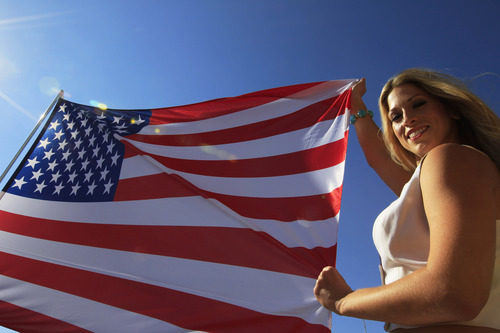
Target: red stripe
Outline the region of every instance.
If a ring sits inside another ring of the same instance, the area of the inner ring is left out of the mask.
[[[114,277],[35,260],[0,252],[0,271],[11,277],[78,296],[162,320],[187,329],[200,330],[214,332],[239,332],[243,333],[266,332],[329,332],[329,329],[321,325],[315,325],[307,323],[299,318],[267,315],[237,306],[169,289]],[[77,309],[67,308],[68,317]],[[50,300],[46,305],[50,307]]]
[[[324,220],[336,216],[340,209],[342,186],[329,193],[316,195],[295,197],[273,198],[259,198],[227,195],[207,191],[197,188],[178,176],[172,175],[174,177],[188,189],[191,189],[193,195],[199,195],[205,198],[210,198],[215,199],[240,215],[246,217],[258,219],[272,219],[282,221],[287,221],[304,220],[311,221]],[[155,186],[163,181],[161,180],[166,174],[157,174],[155,175],[120,180],[118,184],[114,199],[116,201],[141,200],[172,197],[172,190],[164,186]],[[142,184],[148,184],[144,187],[141,187]]]
[[[253,107],[269,103],[281,98],[286,97],[293,94],[312,87],[322,83],[323,82],[316,82],[269,89],[255,92],[239,96],[212,100],[199,103],[181,106],[165,108],[153,109],[150,121],[150,125],[162,124],[176,122],[182,122],[206,119],[228,114],[236,112]]]
[[[316,278],[323,267],[334,264],[336,247],[307,249],[303,248],[288,248],[265,233],[242,228],[161,226],[117,225],[64,222],[39,219],[0,211],[0,230],[26,236],[60,242],[110,249],[175,257],[254,268]]]
[[[51,333],[55,332],[66,333],[78,333],[91,332],[84,329],[65,322],[28,309],[23,308],[13,304],[2,301],[0,301],[0,325],[19,332],[30,333]]]
[[[283,116],[250,124],[226,129],[200,133],[176,135],[149,135],[135,134],[127,136],[129,139],[151,144],[171,146],[193,146],[216,145],[247,141],[252,140],[269,137],[309,127],[321,121],[330,120],[344,113],[347,93],[342,95],[310,105],[296,112]]]
[[[153,158],[168,168],[184,172],[202,175],[221,177],[266,177],[279,176],[302,173],[327,168],[339,164],[345,160],[346,149],[348,132],[346,130],[344,139],[338,140],[318,147],[296,152],[266,157],[246,159],[224,160],[187,160],[154,155],[150,154]]]
[[[151,199],[159,198],[154,194],[161,191],[161,197],[181,197],[198,195],[197,190],[191,185],[180,177],[174,174],[161,173],[153,175],[119,180],[115,194],[114,200],[117,201]]]

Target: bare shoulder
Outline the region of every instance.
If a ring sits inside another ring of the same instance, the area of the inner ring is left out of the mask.
[[[431,177],[431,178],[438,177],[444,180],[469,180],[473,179],[477,182],[483,180],[495,186],[499,185],[499,172],[492,160],[484,153],[472,147],[453,143],[448,143],[437,146],[429,152],[422,163],[422,175],[424,178]]]

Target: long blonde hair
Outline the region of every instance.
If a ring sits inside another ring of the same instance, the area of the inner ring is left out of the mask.
[[[452,76],[429,70],[412,68],[404,71],[390,79],[382,89],[379,99],[379,106],[382,122],[384,143],[389,151],[393,160],[407,170],[412,171],[417,167],[418,157],[403,148],[394,134],[391,123],[388,117],[388,97],[394,88],[406,84],[413,84],[441,102],[449,113],[453,114],[453,118],[458,118],[457,123],[461,143],[472,146],[488,155],[500,171],[500,118],[478,97],[467,89],[463,83]]]

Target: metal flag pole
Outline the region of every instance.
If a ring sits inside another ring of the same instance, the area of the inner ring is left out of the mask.
[[[16,154],[0,177],[0,183],[1,183],[8,172],[19,157],[20,154],[22,153],[26,146],[32,138],[33,136],[37,131],[49,113],[53,108],[58,101],[58,100],[64,96],[64,92],[65,91],[61,90],[60,91],[56,96],[45,112],[41,115],[37,123],[21,147]],[[2,195],[3,197],[3,193],[0,193],[0,199]]]

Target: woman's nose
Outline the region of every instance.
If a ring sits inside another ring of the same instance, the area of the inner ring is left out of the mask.
[[[415,114],[416,113],[411,110],[403,110],[404,121],[404,125],[411,125],[416,121]]]

